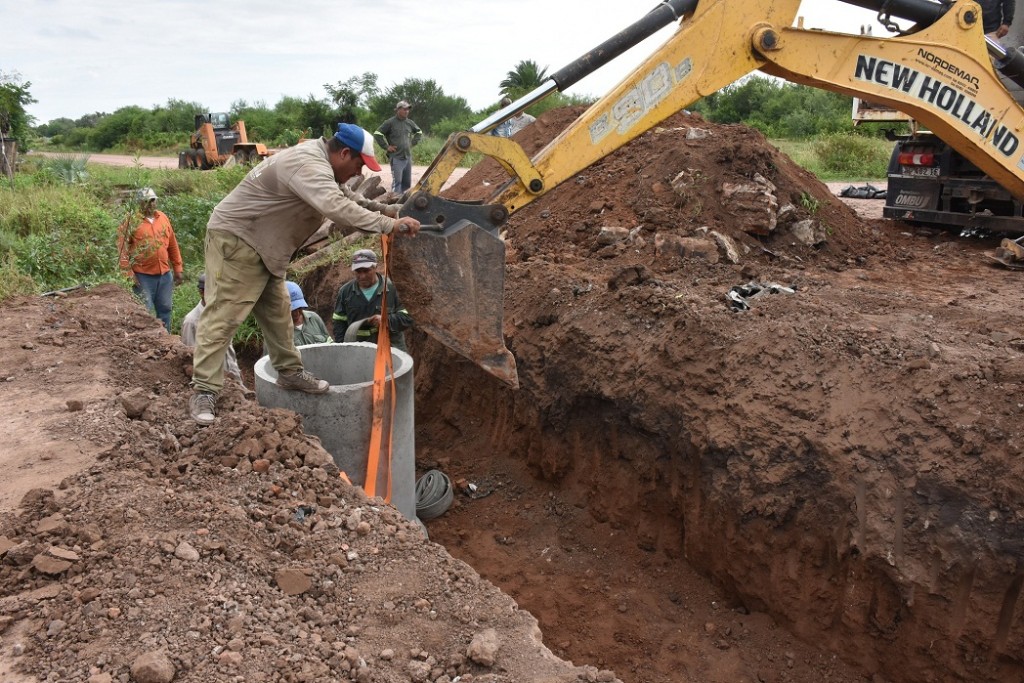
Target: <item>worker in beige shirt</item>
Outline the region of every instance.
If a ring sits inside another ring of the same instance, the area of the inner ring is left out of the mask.
[[[251,311],[262,331],[271,363],[278,374],[277,383],[284,388],[313,393],[327,393],[329,384],[305,371],[294,344],[289,295],[285,285],[286,270],[291,257],[326,217],[341,226],[372,233],[415,235],[421,225],[412,217],[395,217],[361,207],[338,187],[365,167],[380,172],[370,134],[354,124],[339,124],[334,137],[309,141],[270,156],[260,163],[216,206],[210,218],[205,239],[206,306],[200,319],[194,359],[190,415],[200,426],[214,423],[216,397],[223,386],[223,358],[234,333]],[[397,216],[397,207],[387,212]]]

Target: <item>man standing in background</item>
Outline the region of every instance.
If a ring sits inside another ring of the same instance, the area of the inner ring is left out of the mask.
[[[408,117],[412,105],[404,100],[397,103],[395,115],[380,125],[374,134],[376,141],[387,151],[392,173],[392,191],[399,195],[411,188],[411,172],[413,159],[412,148],[421,140],[423,133],[417,124]]]
[[[492,130],[491,134],[495,136],[509,138],[522,129],[534,122],[537,119],[531,115],[521,111],[520,113],[507,119]],[[499,104],[499,108],[504,108],[512,104],[512,100],[508,97],[503,97]]]
[[[120,269],[125,278],[132,281],[135,294],[144,301],[149,311],[162,321],[166,329],[170,333],[174,285],[183,283],[183,263],[176,237],[168,217],[156,208],[157,196],[152,188],[145,187],[137,191],[138,210],[118,227],[118,248]]]

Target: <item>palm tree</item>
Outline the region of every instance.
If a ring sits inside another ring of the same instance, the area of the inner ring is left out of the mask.
[[[547,79],[547,67],[541,68],[534,60],[522,60],[513,68],[499,84],[501,94],[515,99],[541,85]]]

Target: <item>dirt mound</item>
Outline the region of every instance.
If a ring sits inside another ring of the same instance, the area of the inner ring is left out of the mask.
[[[31,299],[7,303],[2,319],[5,409],[17,417],[13,432],[38,429],[47,436],[50,458],[59,459],[66,444],[84,441],[97,445],[99,458],[53,488],[32,489],[21,498],[19,509],[0,520],[0,670],[4,680],[123,681],[130,680],[405,681],[616,680],[610,672],[574,667],[552,656],[540,641],[535,620],[464,564],[423,538],[420,529],[386,505],[341,482],[330,458],[292,412],[259,408],[237,384],[222,393],[217,426],[199,430],[186,415],[190,354],[119,288],[107,287],[57,300]],[[24,397],[53,394],[60,404],[41,405]],[[84,378],[92,380],[86,394],[77,389]]]
[[[712,124],[696,114],[679,113],[588,168],[516,213],[509,225],[512,245],[521,260],[535,253],[598,251],[608,257],[607,240],[599,241],[600,227],[616,226],[636,230],[632,244],[651,253],[651,263],[678,261],[670,247],[658,254],[652,237],[705,237],[714,230],[734,241],[742,257],[765,255],[764,249],[775,246],[791,250],[790,258],[805,258],[823,255],[845,259],[851,254],[870,254],[878,247],[871,230],[817,179],[769,144],[759,132],[744,126]],[[484,200],[509,179],[498,163],[486,158],[444,195],[457,200]],[[549,111],[534,124],[519,132],[515,138],[531,157],[584,111],[581,107]],[[803,220],[815,223],[814,229],[800,224]]]

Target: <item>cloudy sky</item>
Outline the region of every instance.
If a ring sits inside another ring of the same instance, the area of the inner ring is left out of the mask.
[[[382,88],[411,78],[434,79],[447,94],[464,97],[475,110],[498,100],[498,84],[519,60],[532,59],[551,72],[563,67],[641,17],[656,2],[536,0],[444,0],[429,2],[406,0],[291,0],[206,0],[4,0],[0,14],[0,74],[19,74],[38,102],[27,108],[40,124],[62,116],[74,119],[93,112],[110,112],[127,105],[154,107],[173,99],[199,103],[210,111],[227,110],[236,100],[273,105],[283,96],[327,98],[323,87],[369,71],[378,74]],[[873,22],[874,13],[834,0],[804,0],[801,9],[806,26],[856,33],[860,24]],[[570,88],[568,93],[598,95],[607,91],[670,35],[672,26]]]

